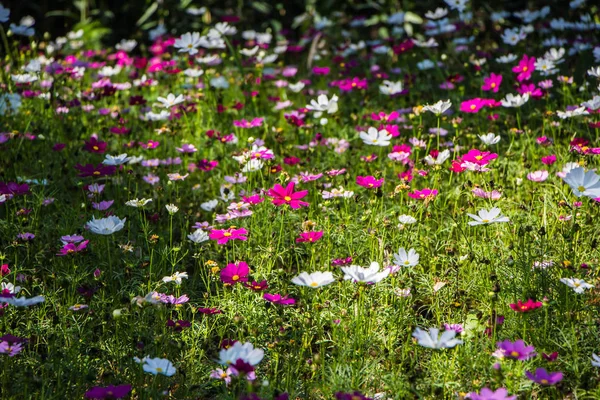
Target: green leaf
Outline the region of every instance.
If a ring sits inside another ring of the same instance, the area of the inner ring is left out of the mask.
[[[272,8],[269,4],[261,1],[255,1],[251,3],[251,6],[258,11],[264,14],[269,14]]]
[[[138,27],[148,20],[156,11],[158,8],[158,2],[154,2],[144,13],[138,20],[135,25],[138,26]]]

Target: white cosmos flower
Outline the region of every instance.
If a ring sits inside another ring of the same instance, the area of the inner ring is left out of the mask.
[[[30,298],[22,297],[16,298],[18,297],[4,297],[0,296],[0,303],[6,303],[13,306],[20,307],[26,307],[44,302],[45,298],[42,296],[37,296]]]
[[[318,271],[311,273],[303,272],[298,275],[291,280],[291,282],[297,285],[301,286],[305,286],[315,288],[328,285],[335,281],[335,279],[332,273],[328,271],[324,272]]]
[[[569,170],[566,174],[563,179],[571,188],[575,196],[578,197],[584,196],[592,198],[596,198],[600,197],[600,177],[593,171],[586,171],[581,167],[577,167]]]
[[[578,116],[583,115],[587,115],[590,113],[586,110],[586,106],[582,106],[577,108],[573,110],[561,111],[557,111],[557,116],[562,119],[564,119]]]
[[[418,327],[417,327],[411,336],[416,337],[418,344],[424,347],[435,349],[451,348],[463,343],[463,341],[455,338],[457,332],[453,330],[445,330],[440,337],[438,328],[430,328],[429,332],[425,331]]]
[[[264,164],[260,159],[250,159],[245,165],[242,169],[242,172],[253,172],[261,170],[263,168]]]
[[[501,103],[503,107],[519,107],[526,103],[529,99],[529,94],[527,93],[520,95],[519,94],[515,95],[511,93],[508,93],[505,98],[501,100]]]
[[[380,271],[380,266],[378,262],[372,262],[369,267],[363,267],[356,265],[351,265],[347,267],[341,267],[341,270],[345,273],[344,278],[346,280],[351,280],[355,282],[372,283],[377,283],[387,277],[390,273],[390,269],[385,269],[382,271]]]
[[[21,287],[19,286],[14,287],[14,284],[10,283],[2,282],[0,286],[0,293],[4,293],[15,294],[19,293],[21,291]]]
[[[163,283],[174,282],[178,285],[182,284],[182,279],[188,279],[188,276],[187,272],[176,272],[172,275],[163,277],[162,279]]]
[[[590,100],[582,103],[581,104],[581,105],[593,110],[596,110],[600,108],[600,96],[596,95]]]
[[[424,111],[428,111],[431,112],[437,116],[440,116],[450,108],[452,104],[450,100],[443,101],[441,100],[432,105],[425,105],[423,108]]]
[[[430,165],[440,165],[444,163],[450,156],[450,151],[447,149],[439,153],[438,154],[437,158],[434,159],[431,155],[427,155],[424,159],[427,164]]]
[[[145,114],[144,113],[144,118],[149,121],[160,121],[165,120],[170,117],[170,113],[167,111],[163,110],[162,109],[160,113],[155,113],[151,111],[150,111]]]
[[[218,202],[218,200],[216,199],[214,199],[207,202],[202,203],[200,206],[203,210],[210,212],[217,206]]]
[[[110,235],[114,233],[123,229],[126,221],[126,218],[121,219],[116,216],[110,216],[105,218],[99,219],[95,219],[93,216],[93,219],[87,223],[87,227],[94,233],[104,235]]]
[[[183,71],[183,73],[188,77],[193,78],[197,78],[203,75],[204,73],[204,71],[200,69],[195,69],[189,68]]]
[[[592,366],[596,367],[600,367],[600,356],[596,355],[597,354],[592,354]]]
[[[365,144],[377,146],[381,146],[381,147],[389,145],[392,138],[392,136],[388,131],[384,129],[380,130],[374,127],[370,127],[367,132],[360,132],[359,135]]]
[[[105,159],[102,163],[105,165],[117,166],[126,163],[130,160],[126,153],[124,153],[116,156],[108,155],[108,153],[105,157]]]
[[[329,114],[335,114],[338,110],[338,96],[334,94],[330,100],[325,94],[321,94],[323,95],[318,96],[317,101],[311,100],[310,104],[305,107],[309,110],[314,111],[319,113],[319,116],[315,115],[317,118],[320,117],[320,113],[325,112]]]
[[[484,209],[478,210],[478,215],[466,214],[474,220],[467,223],[471,226],[503,222],[509,222],[509,218],[501,215],[501,210],[496,207],[489,210]]]
[[[184,102],[184,96],[182,95],[175,96],[175,95],[171,93],[169,94],[168,94],[166,98],[162,97],[158,97],[157,100],[160,104],[156,104],[161,107],[168,108],[172,107],[176,105]]]
[[[589,75],[598,78],[600,78],[600,66],[596,66],[598,67],[593,67],[588,70],[587,73]]]
[[[174,47],[179,49],[179,52],[189,53],[190,55],[194,55],[198,52],[197,48],[201,46],[201,38],[200,33],[196,32],[190,33],[189,32],[182,35],[182,36],[175,40]]]
[[[30,83],[38,80],[38,76],[31,74],[18,74],[16,75],[11,75],[11,78],[15,83],[20,84]]]
[[[502,138],[498,135],[493,134],[495,133],[489,133],[485,135],[479,135],[480,140],[481,140],[484,144],[489,145],[497,144],[501,139]]]
[[[205,231],[201,229],[197,229],[191,234],[187,236],[191,241],[197,244],[204,242],[208,240],[209,240],[209,235]]]
[[[219,363],[222,365],[228,365],[236,363],[236,361],[241,360],[252,366],[258,365],[264,357],[264,350],[256,348],[249,342],[243,343],[239,342],[235,342],[232,346],[226,349],[222,349],[219,354]]]
[[[297,93],[304,89],[305,85],[305,83],[301,82],[301,81],[293,84],[289,84],[288,87],[292,92]]]
[[[394,82],[388,80],[384,80],[382,84],[379,87],[380,93],[384,94],[385,95],[394,95],[400,93],[404,90],[403,83],[402,81]]]
[[[565,284],[579,294],[584,293],[585,289],[589,289],[594,287],[594,285],[588,283],[581,279],[575,278],[561,278],[560,281]]]
[[[409,215],[400,215],[398,218],[400,223],[403,224],[412,224],[418,221],[413,217]]]
[[[143,362],[143,369],[144,371],[155,375],[160,374],[167,376],[171,376],[176,373],[176,369],[173,365],[168,359],[156,358],[150,358],[146,357],[140,361]]]
[[[172,204],[167,204],[165,207],[170,215],[172,215],[178,212],[179,210],[179,209],[176,205]]]
[[[139,199],[135,198],[137,199],[130,200],[125,203],[125,205],[133,207],[138,208],[144,207],[145,205],[153,201],[151,200],[153,199],[144,199],[146,198]]]
[[[256,46],[251,49],[241,49],[239,52],[243,55],[249,57],[253,56],[258,52],[259,48],[259,46]]]
[[[400,248],[398,253],[393,254],[394,258],[394,263],[401,266],[408,267],[412,267],[418,265],[420,257],[420,255],[416,252],[414,248],[410,248],[408,252],[403,248]]]

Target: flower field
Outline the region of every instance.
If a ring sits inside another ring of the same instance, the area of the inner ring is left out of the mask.
[[[590,1],[573,0],[563,10],[546,6],[508,11],[462,0],[445,0],[428,8],[390,9],[377,0],[351,14],[340,11],[324,15],[310,5],[288,26],[247,23],[243,13],[179,4],[195,25],[166,26],[161,18],[171,5],[144,15],[151,25],[116,43],[102,42],[103,31],[94,23],[77,24],[63,37],[38,32],[33,17],[15,18],[8,3],[0,7],[0,280],[0,398],[5,399],[474,399],[600,399],[600,94],[600,9]]]

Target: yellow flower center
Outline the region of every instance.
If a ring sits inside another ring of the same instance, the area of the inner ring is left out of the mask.
[[[239,275],[234,275],[232,278],[233,281],[238,281],[240,279]]]
[[[518,357],[519,355],[519,353],[515,351],[513,351],[510,353],[512,357]]]
[[[163,369],[159,367],[157,367],[156,370],[156,372],[161,373],[159,372],[163,372]]]
[[[523,67],[523,72],[524,72],[528,71],[528,67]]]
[[[471,110],[474,110],[476,107],[476,105],[472,104],[470,107]]]
[[[474,157],[479,161],[484,158],[482,157],[484,156],[479,155]]]
[[[310,283],[310,286],[313,287],[317,287],[318,285],[318,283],[317,282],[314,282]]]
[[[229,237],[233,235],[229,232],[225,232],[224,235],[225,237]]]
[[[493,88],[497,87],[496,86],[496,84],[495,83],[491,83],[490,87]]]
[[[546,379],[543,379],[539,382],[545,385],[549,383],[550,382]]]
[[[292,200],[293,199],[289,196],[285,196],[284,199],[284,200],[288,202]]]
[[[582,185],[577,187],[578,191],[583,192],[586,190],[584,186]]]
[[[491,221],[488,219],[483,219],[482,222],[487,223]]]
[[[99,150],[99,147],[98,146],[93,146],[93,150],[97,150],[95,151]]]

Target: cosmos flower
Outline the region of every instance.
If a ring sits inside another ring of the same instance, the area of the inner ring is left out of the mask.
[[[569,287],[573,289],[575,293],[581,294],[585,292],[586,289],[590,289],[594,287],[594,285],[588,283],[581,279],[575,278],[561,278],[560,281],[565,284]]]
[[[264,350],[255,348],[250,342],[243,343],[239,342],[236,342],[228,348],[220,350],[219,357],[219,364],[227,366],[234,364],[239,360],[240,360],[252,366],[258,365],[262,360],[264,356]]]
[[[457,332],[454,330],[445,330],[440,337],[438,328],[430,328],[429,332],[425,331],[418,327],[413,332],[412,336],[417,339],[418,344],[424,347],[435,349],[439,349],[452,348],[463,343],[463,341],[455,338]]]
[[[121,219],[116,216],[110,216],[105,218],[97,219],[94,216],[91,221],[88,221],[87,226],[92,232],[97,234],[104,235],[110,235],[123,229],[126,221],[126,218]]]
[[[323,231],[310,231],[308,232],[303,232],[301,233],[299,238],[296,239],[296,242],[308,242],[312,243],[318,241],[323,235]]]
[[[120,399],[125,397],[131,392],[132,386],[127,384],[114,386],[115,385],[109,385],[105,387],[97,386],[89,390],[85,393],[85,397],[89,399]]]
[[[412,247],[407,253],[404,248],[400,248],[398,252],[394,254],[394,263],[401,266],[408,267],[412,267],[418,265],[420,257],[419,253],[417,253]]]
[[[407,194],[411,198],[421,200],[431,200],[435,198],[438,194],[438,190],[434,189],[425,188],[421,190],[415,190]]]
[[[216,240],[218,244],[222,245],[225,244],[231,240],[237,240],[246,241],[248,232],[245,228],[240,228],[230,227],[230,228],[222,230],[213,229],[209,234],[209,238],[212,240]]]
[[[542,307],[543,303],[538,301],[534,301],[533,299],[528,299],[525,303],[520,300],[515,304],[514,303],[510,304],[509,303],[510,308],[517,312],[528,312],[539,308]]]
[[[328,271],[324,272],[318,271],[311,273],[303,272],[298,275],[291,280],[291,282],[299,286],[304,286],[313,288],[317,288],[328,285],[334,282],[335,280],[332,273]]]
[[[544,368],[539,368],[533,373],[529,372],[531,371],[526,371],[525,375],[529,379],[534,382],[545,386],[554,385],[559,382],[563,379],[563,372],[549,372]]]
[[[584,196],[592,198],[600,197],[600,177],[593,171],[585,171],[585,169],[581,167],[577,167],[569,170],[566,174],[563,179],[571,188],[575,196],[578,197]]]
[[[374,177],[372,176],[357,176],[356,179],[356,183],[361,186],[369,189],[381,187],[384,182],[384,178],[382,178],[378,180]]]
[[[367,132],[359,132],[359,135],[365,144],[384,147],[389,145],[392,138],[392,136],[386,129],[379,130],[373,127],[370,127]]]
[[[250,270],[248,264],[243,261],[238,261],[240,262],[227,264],[227,266],[221,270],[220,274],[220,278],[223,283],[231,285],[238,283],[243,283],[248,281],[248,275]]]
[[[136,362],[141,363],[144,371],[150,373],[154,375],[161,374],[167,376],[171,376],[176,373],[176,369],[173,365],[168,359],[145,357],[141,360],[136,359]]]
[[[293,209],[297,209],[301,207],[305,207],[309,206],[309,203],[299,200],[308,194],[308,191],[306,190],[294,192],[294,188],[295,184],[291,181],[284,189],[280,184],[275,184],[273,188],[269,189],[267,195],[273,198],[272,203],[277,206],[287,204]]]
[[[501,210],[496,207],[489,210],[484,209],[478,210],[478,215],[466,214],[475,221],[470,221],[467,223],[471,226],[487,224],[505,222],[509,222],[509,218],[501,215]]]
[[[517,395],[509,396],[506,388],[500,388],[495,391],[488,388],[482,388],[479,393],[475,392],[468,393],[468,398],[472,400],[517,400]]]
[[[519,340],[512,342],[509,340],[505,340],[497,343],[498,348],[502,351],[503,356],[511,358],[522,361],[530,359],[536,355],[534,346],[526,346],[523,340]]]
[[[277,304],[282,305],[292,305],[296,303],[296,300],[287,296],[282,296],[279,294],[274,294],[264,293],[263,297],[266,301]]]
[[[386,268],[382,271],[380,271],[380,266],[378,262],[372,262],[369,267],[361,267],[356,265],[352,265],[345,267],[341,267],[341,269],[344,273],[344,280],[352,280],[353,282],[372,283],[377,283],[384,279],[390,274],[390,270]]]
[[[443,114],[448,110],[449,110],[452,105],[451,101],[449,100],[443,101],[441,100],[432,105],[426,105],[423,107],[423,111],[427,111],[431,112],[437,116],[439,117]]]

